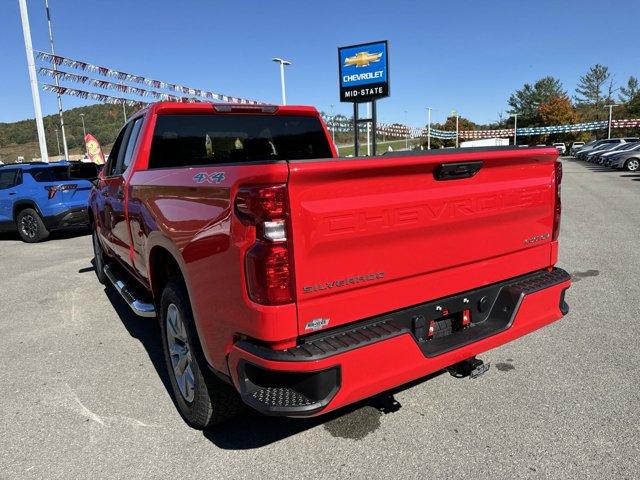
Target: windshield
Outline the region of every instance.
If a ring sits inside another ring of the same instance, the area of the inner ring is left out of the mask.
[[[332,154],[325,132],[318,118],[312,116],[240,114],[234,115],[219,114],[215,115],[162,115],[157,118],[150,154],[149,168],[162,168],[179,166],[206,165],[221,163],[238,163],[255,161],[330,158]]]

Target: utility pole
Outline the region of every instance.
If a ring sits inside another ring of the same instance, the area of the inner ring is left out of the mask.
[[[516,114],[513,114],[514,118],[514,136],[513,141],[515,147],[517,144],[517,121],[518,113],[514,113]]]
[[[18,0],[20,11],[25,47],[28,68],[33,102],[34,106],[36,124],[37,128],[41,159],[44,162],[48,162],[48,156],[45,133],[43,121],[34,59],[26,0]]]
[[[459,116],[456,111],[456,148],[459,148]]]
[[[62,105],[61,94],[57,91],[57,101],[60,121],[60,125],[62,136],[64,151],[65,159],[69,160],[68,148],[66,138],[63,115],[63,109]],[[48,26],[49,37],[51,48],[51,54],[55,55],[54,43],[52,29],[50,12],[49,7],[49,1],[45,0],[46,13]],[[56,87],[59,87],[59,79],[57,74],[54,74],[54,79]],[[57,65],[55,61],[53,63],[53,68],[54,72],[57,72]]]
[[[124,120],[125,125],[127,121],[126,107],[126,105],[125,101],[122,101],[123,110]]]
[[[428,113],[428,118],[427,137],[427,141],[428,145],[427,146],[428,150],[430,150],[431,138],[431,113],[432,109],[431,107],[427,107]]]
[[[56,136],[57,146],[58,152],[58,156],[61,156],[60,142],[58,132],[59,131],[57,127],[54,128],[54,129]],[[68,161],[68,158],[67,159]]]
[[[609,104],[604,106],[609,108],[608,133],[608,137],[606,138],[610,139],[611,137],[612,114],[612,112],[613,107],[616,107],[620,105],[613,104]]]
[[[281,89],[282,101],[282,105],[286,105],[286,97],[285,78],[284,67],[291,65],[291,62],[280,58],[276,57],[271,60],[277,63],[279,63],[280,67]]]

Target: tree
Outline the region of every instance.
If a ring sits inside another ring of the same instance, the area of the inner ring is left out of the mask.
[[[622,103],[627,103],[633,100],[640,93],[640,89],[638,80],[635,76],[630,76],[628,80],[627,85],[620,87],[620,91],[619,100]]]
[[[604,106],[608,96],[611,96],[613,89],[613,85],[610,81],[610,75],[608,67],[598,64],[590,68],[586,74],[580,77],[579,83],[576,89],[576,95],[574,98],[579,105],[592,107],[596,109],[600,109]],[[605,95],[604,88],[608,81],[609,83],[608,95]]]
[[[570,101],[567,97],[554,97],[545,102],[540,104],[538,109],[539,115],[544,125],[552,125],[573,124],[578,122],[578,117]]]
[[[533,84],[525,84],[522,89],[518,90],[509,97],[508,104],[510,108],[509,114],[519,114],[519,121],[522,126],[532,125],[540,122],[539,113],[539,108],[540,104],[547,102],[553,98],[566,98],[567,94],[563,87],[561,81],[552,76],[548,76],[540,79]]]

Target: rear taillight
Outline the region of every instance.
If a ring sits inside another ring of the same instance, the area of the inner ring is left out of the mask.
[[[562,167],[562,163],[559,161],[555,161],[555,198],[554,215],[554,219],[552,237],[553,240],[557,240],[559,235],[561,218],[561,212],[562,208],[561,203],[561,191],[562,173],[563,175]]]
[[[63,191],[76,189],[78,185],[74,184],[63,184],[65,185],[51,186],[44,186],[45,190],[47,190],[48,194],[48,199],[53,199],[58,191]]]
[[[290,251],[287,239],[287,226],[288,204],[286,185],[258,185],[241,187],[236,195],[235,204],[236,214],[243,224],[256,227],[256,240],[246,253],[245,262],[245,268],[248,294],[252,301],[266,305],[275,305],[287,303],[293,301],[292,288],[292,277]]]

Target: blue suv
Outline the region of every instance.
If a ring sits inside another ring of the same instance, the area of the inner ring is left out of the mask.
[[[23,241],[33,243],[46,239],[52,230],[88,226],[88,197],[92,187],[91,180],[97,176],[97,166],[93,164],[83,164],[79,162],[65,162],[45,163],[10,164],[0,166],[0,232],[17,230]]]

